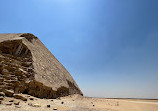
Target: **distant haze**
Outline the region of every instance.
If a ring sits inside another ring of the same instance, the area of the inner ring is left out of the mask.
[[[32,33],[37,36],[68,70],[76,81],[85,96],[102,97],[140,98],[158,98],[158,0],[0,0],[0,33]]]

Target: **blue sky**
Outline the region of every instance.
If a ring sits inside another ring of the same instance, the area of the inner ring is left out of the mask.
[[[158,21],[158,0],[0,0],[0,33],[31,33],[37,36],[56,57],[69,71],[83,92],[85,96],[102,97],[121,97],[144,98],[158,98]]]

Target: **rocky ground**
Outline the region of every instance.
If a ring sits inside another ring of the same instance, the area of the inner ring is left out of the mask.
[[[111,99],[93,98],[89,98],[78,95],[69,96],[56,99],[42,99],[36,98],[28,95],[20,94],[16,95],[18,96],[10,97],[5,97],[1,96],[0,99],[0,111],[51,111],[55,110],[62,111],[158,111],[158,100],[144,100],[126,99]]]

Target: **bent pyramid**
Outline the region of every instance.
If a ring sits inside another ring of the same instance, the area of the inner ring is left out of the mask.
[[[17,34],[0,34],[0,91],[13,90],[15,94],[16,93],[20,93],[29,94],[36,97],[43,98],[55,98],[74,94],[78,94],[83,95],[77,84],[75,82],[69,73],[64,67],[51,53],[42,43],[39,39],[32,34],[28,33],[19,33]]]

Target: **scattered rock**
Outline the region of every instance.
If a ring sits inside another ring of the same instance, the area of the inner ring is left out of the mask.
[[[53,108],[53,110],[57,110],[57,108]]]
[[[4,90],[5,95],[9,97],[13,97],[14,92],[11,90]]]
[[[34,104],[31,106],[36,107],[40,107],[42,106],[38,104]]]
[[[29,98],[30,100],[34,100],[34,98]]]
[[[2,101],[0,99],[0,104],[2,104]]]
[[[14,106],[17,108],[21,108],[21,106]]]
[[[22,95],[18,94],[14,94],[14,98],[24,100],[22,101],[27,101],[27,98]]]
[[[50,108],[50,105],[47,105],[47,108]]]
[[[28,103],[29,106],[36,107],[40,107],[42,106],[38,104]]]
[[[117,102],[116,106],[119,106],[119,102]]]
[[[11,103],[5,103],[5,105],[11,106],[13,104]]]
[[[5,98],[1,97],[0,96],[0,100],[3,100]]]
[[[9,100],[9,102],[14,102],[13,98],[12,100]]]
[[[62,99],[59,97],[55,99],[60,100]]]
[[[20,102],[14,102],[14,105],[19,105]]]
[[[4,98],[5,94],[6,93],[1,92],[0,91],[0,96],[3,96]]]
[[[32,103],[28,103],[29,106],[32,106]]]

